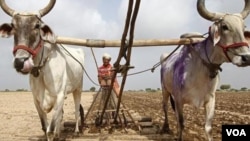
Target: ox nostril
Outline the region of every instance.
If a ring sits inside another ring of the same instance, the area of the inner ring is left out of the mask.
[[[247,57],[245,56],[241,56],[243,62],[246,62],[247,61]]]
[[[24,61],[28,59],[26,58],[15,58],[14,62],[14,66],[17,70],[21,70],[22,69],[24,65]]]
[[[250,63],[250,55],[242,55],[241,58],[243,62]]]

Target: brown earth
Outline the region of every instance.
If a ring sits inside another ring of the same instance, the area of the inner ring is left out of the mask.
[[[30,141],[45,140],[37,113],[33,101],[32,94],[29,92],[0,92],[0,141],[20,141],[25,140]],[[213,124],[213,136],[215,141],[221,141],[221,124],[250,124],[250,92],[239,92],[235,93],[217,92],[216,97],[216,109]],[[124,104],[131,110],[136,111],[139,115],[152,117],[154,123],[157,124],[162,125],[164,117],[163,115],[161,101],[162,97],[160,93],[130,92],[125,92],[122,99]],[[205,141],[204,122],[204,109],[202,108],[198,110],[190,106],[185,106],[184,111],[185,125],[184,136],[184,140],[189,141]],[[137,131],[133,132],[133,134],[128,134],[121,132],[114,134],[87,134],[85,133],[77,136],[73,133],[73,129],[69,129],[65,128],[62,132],[60,141],[61,140],[73,141],[88,140],[154,140],[145,135],[139,135]],[[73,99],[71,95],[69,95],[64,104],[64,122],[74,121],[74,112]],[[93,98],[93,93],[84,93],[82,95],[82,102],[85,112],[88,110]],[[176,122],[173,110],[169,107],[169,117],[170,127],[174,133],[174,137],[176,137]]]

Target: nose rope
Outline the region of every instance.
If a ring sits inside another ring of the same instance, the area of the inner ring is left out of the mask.
[[[31,54],[33,59],[35,58],[40,51],[43,46],[43,40],[40,40],[37,46],[33,49],[32,49],[29,47],[25,45],[19,45],[15,46],[13,50],[13,54],[15,55],[18,49],[22,49],[30,53]],[[42,68],[41,64],[43,59],[42,60],[44,52],[44,48],[43,47],[42,53],[42,57],[40,61],[39,62],[38,66],[34,66],[31,71],[30,73],[35,77],[38,77],[40,72],[41,67]],[[45,64],[48,58],[48,56],[43,62],[43,64]]]
[[[230,62],[232,62],[230,58],[231,57],[229,57],[227,52],[228,52],[230,48],[238,48],[243,46],[247,46],[249,49],[249,46],[247,42],[239,42],[235,43],[228,45],[217,44],[218,46],[222,48],[225,55],[229,61]],[[213,37],[210,35],[211,31],[211,25],[209,28],[209,36]],[[223,18],[224,17],[220,18],[223,19]]]
[[[29,47],[25,45],[19,45],[15,46],[13,50],[13,54],[15,55],[18,49],[22,49],[28,52],[32,55],[32,59],[33,57],[34,59],[39,52],[42,47],[43,41],[41,40],[40,39],[39,43],[36,48],[32,49]]]
[[[224,53],[229,61],[230,62],[232,62],[230,58],[231,57],[229,57],[227,52],[228,52],[230,48],[238,48],[244,46],[248,47],[249,49],[248,43],[244,42],[237,42],[239,43],[234,43],[230,45],[225,46],[225,45],[218,44],[218,46],[222,48]]]

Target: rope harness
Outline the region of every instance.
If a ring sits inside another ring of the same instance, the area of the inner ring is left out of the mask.
[[[59,45],[72,57],[75,61],[79,63],[79,64],[82,68],[87,76],[91,82],[97,86],[98,86],[100,85],[96,83],[92,80],[94,79],[91,79],[91,78],[84,67],[82,63],[71,54],[62,44]]]
[[[230,62],[232,62],[229,56],[228,57],[228,52],[230,48],[238,48],[244,46],[250,47],[248,45],[248,43],[244,42],[237,42],[239,43],[235,43],[228,45],[224,45],[218,44],[218,46],[222,48],[225,55],[229,61]]]
[[[216,64],[212,63],[212,62],[209,57],[208,55],[207,48],[207,40],[209,39],[205,39],[205,44],[204,51],[207,59],[206,60],[201,57],[199,53],[195,50],[195,46],[194,48],[192,41],[193,42],[192,38],[188,38],[190,41],[191,42],[190,45],[189,45],[192,50],[195,54],[195,55],[199,57],[202,62],[202,64],[203,64],[208,68],[209,72],[209,77],[212,79],[216,77],[219,72],[217,71],[222,71],[221,64]]]
[[[39,62],[38,66],[34,66],[31,71],[31,73],[34,77],[38,77],[40,73],[41,68],[42,68],[47,61],[48,59],[48,57],[46,57],[43,61],[44,51],[44,41],[42,40],[40,40],[37,46],[33,49],[25,45],[18,45],[14,47],[13,52],[14,56],[16,54],[17,50],[21,49],[26,51],[30,53],[32,55],[32,59],[34,59],[41,50],[42,48],[42,56]],[[43,66],[42,64],[43,62]]]
[[[40,73],[40,71],[44,65],[45,65],[49,58],[49,54],[43,61],[44,51],[44,41],[42,40],[40,40],[39,43],[36,48],[32,49],[27,46],[23,45],[19,45],[15,46],[13,50],[13,54],[15,55],[15,53],[16,53],[18,49],[22,49],[30,53],[31,54],[33,59],[34,59],[41,50],[42,49],[41,59],[40,60],[38,66],[34,66],[31,71],[30,73],[35,77],[38,77]],[[97,86],[99,86],[99,84],[95,83],[91,78],[80,61],[73,56],[62,44],[58,44],[75,60],[75,61],[79,63],[79,64],[82,68],[87,76],[91,82]]]
[[[244,46],[250,47],[249,46],[247,42],[235,42],[237,43],[233,43],[229,45],[223,45],[218,43],[215,45],[217,45],[222,48],[223,51],[229,62],[233,62],[232,61],[228,55],[228,53],[230,50],[228,49],[234,48],[238,48]],[[216,24],[219,24],[222,20],[224,17],[222,17],[218,22],[217,20]],[[209,28],[209,34],[211,31],[211,25]]]
[[[44,41],[40,40],[37,46],[38,47],[36,47],[33,49],[25,45],[19,45],[15,46],[13,50],[13,54],[15,55],[18,49],[22,49],[28,52],[32,55],[32,59],[33,57],[34,59],[39,52],[43,46],[43,42]]]

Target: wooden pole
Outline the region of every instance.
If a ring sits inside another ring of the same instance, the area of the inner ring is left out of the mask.
[[[56,40],[57,43],[63,44],[74,45],[90,47],[98,48],[113,47],[120,47],[121,43],[121,41],[119,40],[107,40],[89,39],[83,39],[66,37],[62,37],[58,36]],[[181,45],[190,44],[190,39],[185,38],[182,38],[178,39],[157,39],[139,40],[134,40],[133,43],[133,47],[141,47],[158,46],[164,46],[177,45]],[[192,38],[192,42],[195,43],[204,40],[204,38]]]

